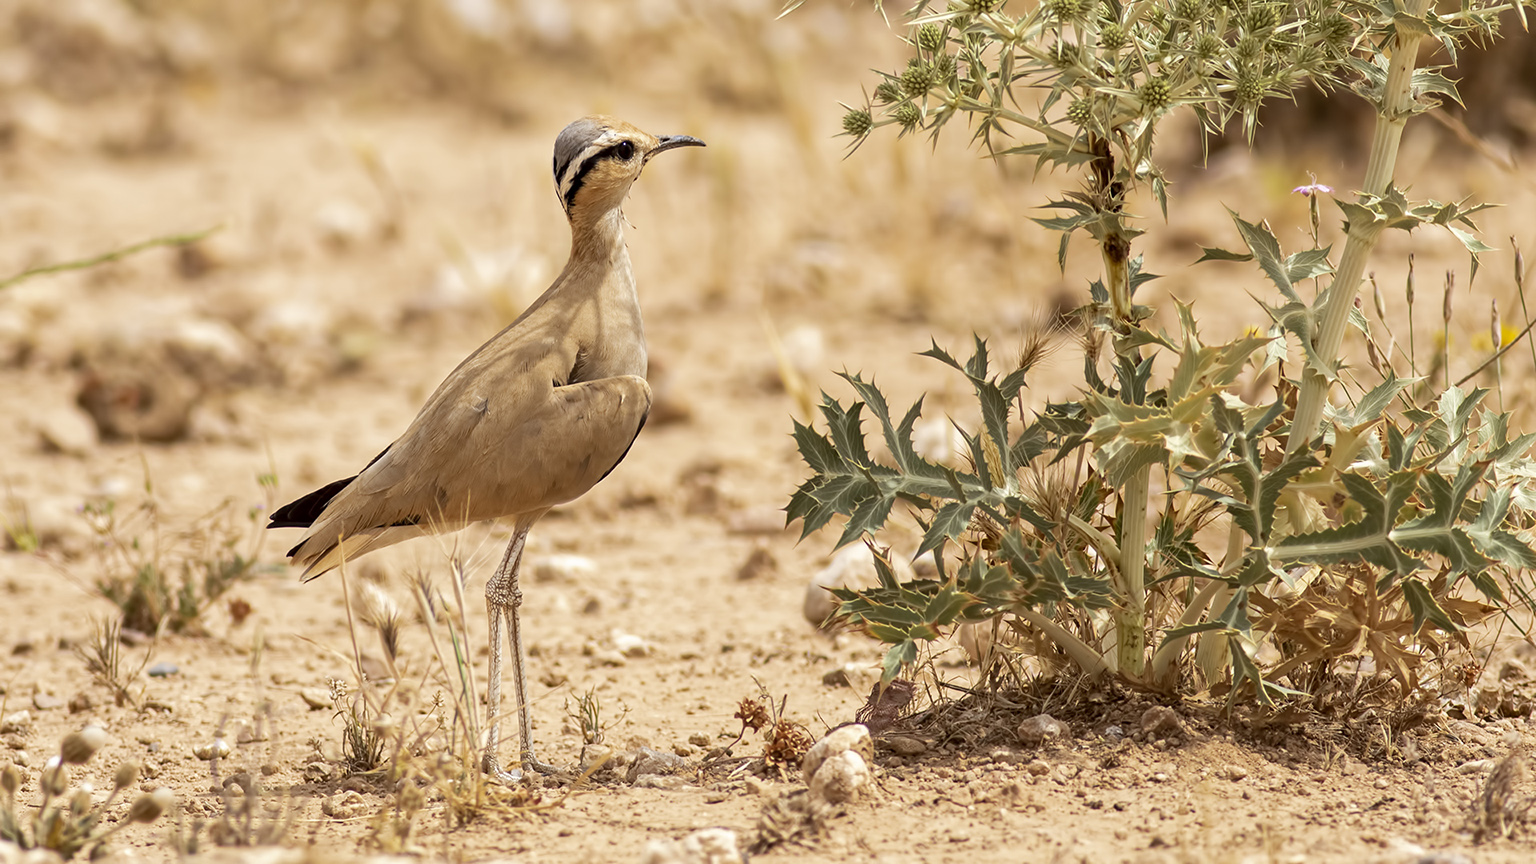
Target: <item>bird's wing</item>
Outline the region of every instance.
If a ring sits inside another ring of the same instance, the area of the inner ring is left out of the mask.
[[[294,563],[307,564],[306,579],[339,564],[342,553],[348,558],[427,532],[453,530],[476,521],[540,512],[575,499],[596,484],[623,459],[649,413],[651,393],[643,377],[618,376],[562,386],[537,363],[533,369],[494,368],[487,374],[455,374],[441,387],[404,435],[334,498],[293,552]]]

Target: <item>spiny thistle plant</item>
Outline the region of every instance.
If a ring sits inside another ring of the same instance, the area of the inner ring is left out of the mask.
[[[106,851],[105,840],[129,824],[154,822],[175,803],[171,791],[163,787],[137,797],[122,818],[113,826],[100,830],[100,821],[121,795],[138,781],[141,765],[132,759],[121,764],[113,774],[113,789],[103,801],[95,801],[90,783],[82,783],[70,792],[69,765],[85,765],[106,742],[107,733],[96,725],[64,737],[58,755],[49,759],[38,779],[40,798],[37,808],[29,813],[15,800],[22,783],[21,771],[12,764],[0,770],[0,838],[24,849],[48,849],[67,859],[88,848],[92,860]]]
[[[1528,543],[1536,490],[1531,436],[1511,433],[1508,416],[1488,409],[1485,390],[1450,386],[1419,400],[1415,357],[1401,378],[1356,303],[1366,260],[1385,230],[1441,226],[1466,246],[1477,274],[1476,204],[1411,201],[1392,179],[1403,126],[1444,99],[1461,100],[1444,67],[1416,68],[1422,41],[1433,40],[1452,65],[1464,41],[1497,36],[1500,15],[1511,10],[1525,24],[1523,3],[1469,0],[1443,15],[1424,0],[1343,4],[1298,0],[1046,0],[1038,4],[992,0],[921,1],[906,16],[911,60],[880,78],[867,102],[849,109],[842,126],[855,147],[882,128],[935,136],[960,115],[989,155],[1082,172],[1084,186],[1044,205],[1058,214],[1036,222],[1061,235],[1059,262],[1064,268],[1070,237],[1082,231],[1097,245],[1103,268],[1078,316],[1085,358],[1081,396],[1029,416],[1023,398],[1033,356],[1001,370],[981,338],[964,363],[936,345],[925,353],[964,376],[976,395],[980,424],[965,434],[966,471],[924,459],[911,444],[922,401],[896,416],[873,381],[848,373],[855,402],[823,397],[824,432],[797,422],[794,435],[811,474],[786,507],[808,535],[842,518],[840,544],[878,539],[899,502],[922,527],[918,556],[933,555],[937,577],[901,581],[880,555],[878,588],[838,591],[841,617],[890,645],[883,674],[887,682],[917,658],[918,646],[959,623],[1002,617],[1013,630],[1048,641],[1077,668],[1172,690],[1201,677],[1214,691],[1268,702],[1304,690],[1320,668],[1369,655],[1402,697],[1418,688],[1418,667],[1466,640],[1467,628],[1515,602],[1532,606],[1523,578],[1536,559]],[[1303,85],[1355,91],[1377,116],[1368,166],[1358,193],[1336,197],[1346,239],[1341,257],[1321,241],[1321,200],[1334,190],[1309,184],[1312,247],[1286,254],[1268,225],[1232,214],[1244,250],[1207,249],[1203,260],[1253,261],[1279,296],[1265,308],[1273,326],[1220,345],[1202,341],[1194,308],[1179,303],[1174,333],[1152,327],[1152,310],[1134,303],[1137,288],[1152,279],[1131,250],[1145,223],[1127,209],[1132,196],[1149,195],[1166,217],[1168,190],[1154,148],[1158,125],[1174,112],[1191,111],[1209,135],[1239,124],[1251,144],[1262,102]],[[1346,324],[1367,335],[1375,382],[1338,360]],[[865,441],[864,419],[872,417],[891,457],[876,462]],[[1230,525],[1224,545],[1198,535],[1223,515]],[[1278,376],[1272,400],[1252,401],[1264,373]],[[1348,407],[1332,408],[1327,397],[1341,388]],[[1154,469],[1166,490],[1152,497]]]

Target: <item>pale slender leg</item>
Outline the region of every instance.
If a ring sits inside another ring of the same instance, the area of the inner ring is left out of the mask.
[[[500,692],[503,660],[503,646],[500,635],[502,619],[507,623],[513,655],[513,675],[519,714],[520,758],[523,767],[546,773],[554,773],[557,769],[539,762],[534,758],[531,747],[531,718],[525,672],[525,653],[521,636],[518,610],[523,600],[518,582],[521,557],[528,528],[517,527],[501,563],[487,584],[486,590],[490,653],[490,671],[487,694],[487,745],[483,762],[483,771],[508,783],[520,782],[524,775],[522,769],[502,771],[496,753],[499,737]]]

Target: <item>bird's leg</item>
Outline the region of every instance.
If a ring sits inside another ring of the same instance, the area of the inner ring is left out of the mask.
[[[533,755],[530,707],[525,674],[525,653],[521,634],[519,610],[523,598],[518,583],[520,556],[519,560],[513,564],[511,571],[511,604],[505,608],[514,662],[514,678],[519,704],[520,742],[521,746],[520,757],[522,767],[544,774],[558,773],[559,768],[539,761]]]
[[[514,534],[500,563],[488,582],[486,588],[490,666],[487,693],[487,742],[482,765],[483,772],[511,784],[522,779],[522,771],[506,772],[500,768],[496,752],[499,738],[500,689],[502,677],[503,644],[501,638],[501,622],[509,591],[509,571],[515,566],[514,561],[519,561],[526,536],[526,530],[518,529]]]
[[[525,672],[525,653],[522,642],[518,612],[522,599],[519,583],[519,568],[528,529],[520,527],[515,531],[501,563],[487,584],[486,591],[491,657],[487,696],[488,736],[483,771],[508,783],[517,783],[524,777],[523,770],[501,771],[496,754],[499,732],[500,689],[503,659],[500,632],[503,617],[508,625],[519,717],[521,766],[545,773],[553,773],[559,769],[536,761],[531,750],[531,719]]]

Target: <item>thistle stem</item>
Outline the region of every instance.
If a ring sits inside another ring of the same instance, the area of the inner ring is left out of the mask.
[[[1371,195],[1383,195],[1392,178],[1403,131],[1412,105],[1411,81],[1422,35],[1402,28],[1397,33],[1380,104],[1362,192]],[[1366,262],[1382,232],[1379,224],[1350,226],[1345,250],[1334,279],[1321,301],[1317,334],[1314,340],[1315,354],[1326,362],[1338,356],[1349,314],[1359,289]],[[1296,410],[1287,444],[1287,452],[1294,452],[1307,445],[1316,433],[1321,420],[1332,376],[1308,365],[1304,368]],[[1405,14],[1417,18],[1424,16],[1429,0],[1407,0]]]

